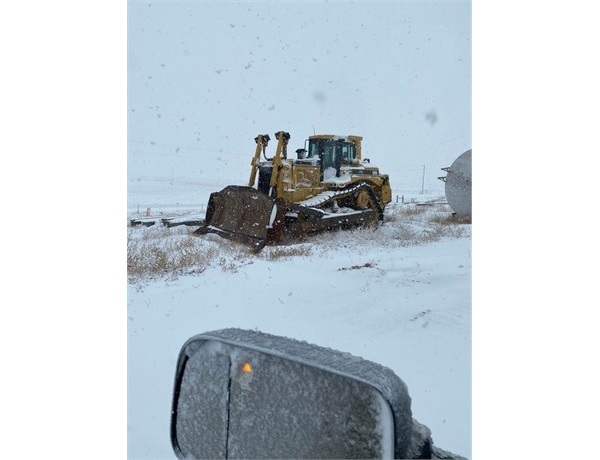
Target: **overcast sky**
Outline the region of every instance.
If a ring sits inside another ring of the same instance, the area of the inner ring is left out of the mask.
[[[471,2],[214,2],[195,1],[189,2],[128,2],[128,139],[129,177],[155,175],[157,171],[172,171],[155,153],[172,153],[172,165],[191,162],[185,171],[197,175],[193,162],[200,162],[204,154],[247,160],[254,151],[254,137],[259,133],[290,132],[292,150],[302,146],[305,138],[314,133],[363,135],[364,152],[393,177],[396,170],[412,171],[418,179],[425,164],[434,176],[443,175],[439,168],[449,166],[455,158],[471,147]]]

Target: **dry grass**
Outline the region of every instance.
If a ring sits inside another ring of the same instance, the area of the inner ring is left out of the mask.
[[[390,223],[395,222],[404,221],[408,219],[414,219],[420,216],[422,216],[427,212],[426,208],[422,206],[408,205],[403,205],[401,206],[396,206],[390,207],[386,209],[385,216],[385,221]]]
[[[155,228],[151,227],[139,229],[129,229],[127,241],[127,260],[128,276],[130,281],[135,281],[145,278],[164,277],[173,278],[183,274],[200,273],[206,269],[217,256],[216,249],[195,236],[187,229],[171,229],[160,227]]]
[[[317,254],[325,258],[329,252],[351,251],[355,254],[366,254],[374,247],[393,248],[427,244],[446,238],[470,238],[471,230],[470,220],[453,215],[448,206],[439,203],[423,206],[412,204],[389,206],[386,212],[384,224],[375,229],[368,228],[329,232],[308,236],[294,243],[268,246],[258,253],[251,248],[212,234],[200,236],[193,235],[194,228],[186,227],[169,228],[158,225],[152,227],[128,228],[127,251],[128,278],[131,283],[154,278],[172,279],[182,275],[199,274],[210,268],[234,272],[254,258],[276,263],[300,257],[307,257]]]
[[[424,205],[411,204],[391,207],[386,213],[386,223],[382,228],[392,244],[397,244],[404,246],[427,244],[446,238],[461,238],[470,236],[470,218],[464,218],[454,215],[450,207],[444,203],[432,203]]]
[[[466,217],[455,215],[451,213],[441,213],[434,215],[430,218],[430,222],[435,223],[442,225],[464,225],[471,224],[471,217]]]

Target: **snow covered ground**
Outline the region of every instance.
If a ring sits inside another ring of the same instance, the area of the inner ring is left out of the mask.
[[[413,416],[431,429],[435,445],[461,455],[471,458],[471,250],[470,225],[462,225],[464,231],[459,238],[448,237],[433,243],[405,246],[398,234],[398,222],[389,222],[374,233],[341,232],[321,235],[299,245],[310,249],[310,254],[280,259],[268,257],[277,248],[267,247],[258,255],[247,254],[231,258],[223,248],[222,260],[203,272],[190,275],[130,283],[128,287],[128,458],[174,458],[169,439],[170,405],[176,359],[183,342],[195,334],[228,327],[252,329],[293,338],[351,353],[389,367],[407,383],[413,402]],[[162,182],[170,192],[162,196],[155,191],[156,182],[147,182],[148,192],[143,193],[144,181],[135,181],[129,196],[131,215],[137,215],[137,207],[130,204],[139,201],[144,212],[151,202],[155,213],[177,212],[189,203],[197,192],[196,184],[186,184],[169,178]],[[405,201],[443,200],[444,196],[416,194]],[[165,229],[150,227],[131,229],[134,237],[140,233],[161,232]],[[385,211],[392,214],[411,204],[393,203]],[[215,235],[204,235],[215,246],[225,241]],[[425,233],[428,227],[415,220],[413,227]],[[437,205],[436,209],[449,213],[449,208]],[[425,221],[429,211],[424,211],[419,220]],[[200,204],[188,212],[201,210]]]

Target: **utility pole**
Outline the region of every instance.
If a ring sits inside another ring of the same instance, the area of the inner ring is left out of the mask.
[[[422,183],[421,194],[425,193],[424,192],[424,184],[425,170],[425,166],[424,164],[423,169]]]

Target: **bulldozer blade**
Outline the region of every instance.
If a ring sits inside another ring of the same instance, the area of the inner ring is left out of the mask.
[[[262,249],[267,243],[277,239],[277,235],[283,230],[282,206],[278,206],[278,201],[251,187],[232,185],[210,195],[206,213],[205,224],[193,233],[198,234],[215,233],[225,238],[237,241],[251,246],[258,250]]]

